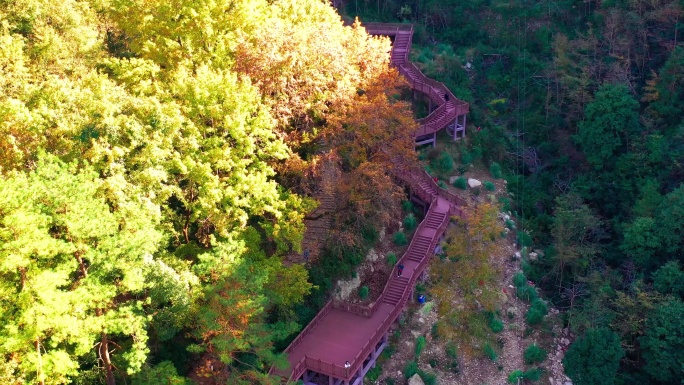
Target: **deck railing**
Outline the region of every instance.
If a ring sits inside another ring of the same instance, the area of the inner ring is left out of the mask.
[[[429,183],[435,191],[439,196],[453,204],[460,206],[467,206],[467,202],[462,198],[453,193],[452,193],[445,189],[442,189],[434,179],[423,169],[416,177],[418,181],[423,181]]]
[[[366,28],[367,33],[374,35],[382,35],[393,36],[400,32],[413,32],[413,24],[409,23],[380,23],[368,22],[366,23],[362,23],[362,26]]]

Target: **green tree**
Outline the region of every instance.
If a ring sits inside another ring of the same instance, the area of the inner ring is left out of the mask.
[[[556,250],[553,262],[553,268],[557,275],[557,282],[560,288],[563,282],[565,271],[569,268],[574,275],[583,275],[593,258],[599,250],[598,242],[600,238],[602,223],[598,217],[591,209],[579,196],[573,193],[568,193],[557,198],[551,232]]]
[[[614,157],[625,151],[628,147],[631,138],[639,132],[640,126],[638,119],[638,111],[639,105],[624,85],[608,84],[603,86],[597,91],[594,101],[588,104],[585,110],[585,118],[579,125],[579,130],[576,139],[586,156],[588,161],[596,170],[609,169],[614,162]]]
[[[663,294],[673,294],[681,296],[679,297],[684,297],[684,271],[678,261],[673,260],[666,263],[653,273],[653,278],[654,288],[659,292]]]
[[[566,373],[573,381],[573,383],[580,385],[614,385],[620,359],[624,356],[624,352],[620,344],[620,340],[617,334],[606,328],[599,329],[590,329],[581,337],[574,341],[567,352],[563,361]]]
[[[655,218],[659,225],[658,232],[663,243],[664,249],[663,251],[672,255],[677,255],[684,256],[684,184],[681,184],[680,186],[665,196],[661,205]]]
[[[662,249],[662,244],[660,232],[657,228],[656,222],[653,218],[645,217],[639,217],[626,227],[624,234],[624,239],[620,247],[627,255],[634,259],[635,263],[641,268],[649,270],[658,265],[659,260],[658,255]]]
[[[645,335],[639,339],[646,364],[644,368],[655,380],[670,384],[678,384],[684,376],[684,369],[682,365],[684,361],[684,302],[673,298],[656,308],[654,312],[647,317]]]
[[[147,356],[148,329],[150,318],[144,309],[148,301],[146,293],[154,283],[145,279],[147,266],[155,263],[154,256],[163,237],[159,229],[160,210],[139,195],[133,193],[113,206],[105,197],[102,183],[89,166],[78,172],[75,163],[65,164],[50,156],[43,156],[32,172],[0,179],[0,261],[0,294],[0,314],[5,327],[0,332],[0,355],[10,362],[19,356],[18,376],[40,383],[63,383],[76,374],[79,368],[78,359],[95,349],[104,371],[107,383],[114,384],[116,372],[132,374],[140,370]]]
[[[677,46],[671,53],[668,59],[654,77],[646,88],[646,94],[645,99],[651,102],[649,107],[660,121],[668,127],[674,127],[682,120],[681,116],[681,112],[684,107],[684,65],[684,48]]]

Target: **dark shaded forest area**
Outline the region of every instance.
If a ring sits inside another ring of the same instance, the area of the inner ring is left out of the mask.
[[[412,59],[420,63],[425,74],[446,83],[456,95],[472,103],[466,156],[481,161],[486,168],[494,162],[506,165],[509,192],[514,199],[513,209],[519,223],[518,242],[522,248],[543,250],[537,260],[523,260],[523,271],[563,313],[564,321],[579,337],[566,356],[566,371],[577,384],[679,384],[684,378],[684,177],[684,46],[682,42],[682,2],[665,0],[565,1],[432,0],[418,1],[351,1],[346,2],[346,14],[365,20],[414,23],[416,27]]]

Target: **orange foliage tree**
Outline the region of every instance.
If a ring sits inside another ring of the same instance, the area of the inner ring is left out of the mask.
[[[400,158],[410,162],[415,159],[413,134],[417,128],[408,103],[396,99],[406,83],[395,70],[387,68],[364,89],[358,91],[355,97],[329,117],[324,133],[325,140],[334,150],[343,173],[341,182],[337,186],[337,194],[342,207],[336,218],[337,227],[345,235],[336,238],[347,243],[355,243],[353,234],[358,234],[364,229],[371,227],[377,229],[388,226],[400,213],[399,203],[403,195],[401,187],[394,182],[389,172],[393,166],[392,159]]]

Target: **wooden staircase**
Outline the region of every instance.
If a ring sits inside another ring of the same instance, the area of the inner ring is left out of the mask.
[[[400,303],[404,293],[405,289],[408,285],[409,281],[409,278],[403,277],[397,277],[390,281],[385,291],[385,294],[382,299],[382,302],[390,305],[395,306]]]
[[[349,303],[329,301],[325,306],[284,351],[288,356],[290,367],[284,370],[273,368],[269,371],[293,382],[303,377],[305,383],[312,372],[328,375],[331,383],[362,384],[364,375],[373,363],[386,342],[388,330],[400,315],[409,300],[413,287],[434,254],[434,250],[446,228],[451,216],[465,216],[461,206],[465,206],[463,199],[440,188],[423,169],[404,163],[403,159],[392,159],[394,167],[390,170],[395,177],[410,187],[413,193],[429,205],[425,218],[418,226],[415,234],[399,263],[404,265],[403,275],[398,277],[396,265],[382,293],[373,306],[367,307]],[[409,24],[390,24],[370,23],[365,25],[369,34],[392,36],[394,40],[391,55],[391,62],[409,82],[413,90],[425,94],[436,107],[427,117],[419,120],[420,126],[415,135],[416,145],[436,142],[436,132],[452,125],[454,140],[459,132],[465,133],[465,117],[469,108],[468,104],[458,99],[442,84],[426,77],[408,58],[414,28]],[[310,259],[319,249],[314,240],[325,238],[330,225],[329,215],[322,215],[319,220],[308,222],[303,246],[310,250]],[[322,193],[319,197],[321,204],[312,215],[328,213],[335,209],[335,196]],[[363,336],[363,340],[355,339],[355,335]]]
[[[454,139],[465,136],[466,116],[469,111],[469,104],[457,98],[453,94],[444,84],[428,78],[421,72],[419,68],[408,60],[412,40],[413,28],[412,24],[367,23],[363,25],[369,34],[389,36],[393,38],[392,50],[390,54],[390,61],[408,81],[414,91],[424,93],[429,99],[431,104],[437,106],[426,117],[418,120],[420,125],[414,136],[416,140],[416,145],[429,144],[435,145],[437,132],[445,127],[449,128],[450,133]]]

